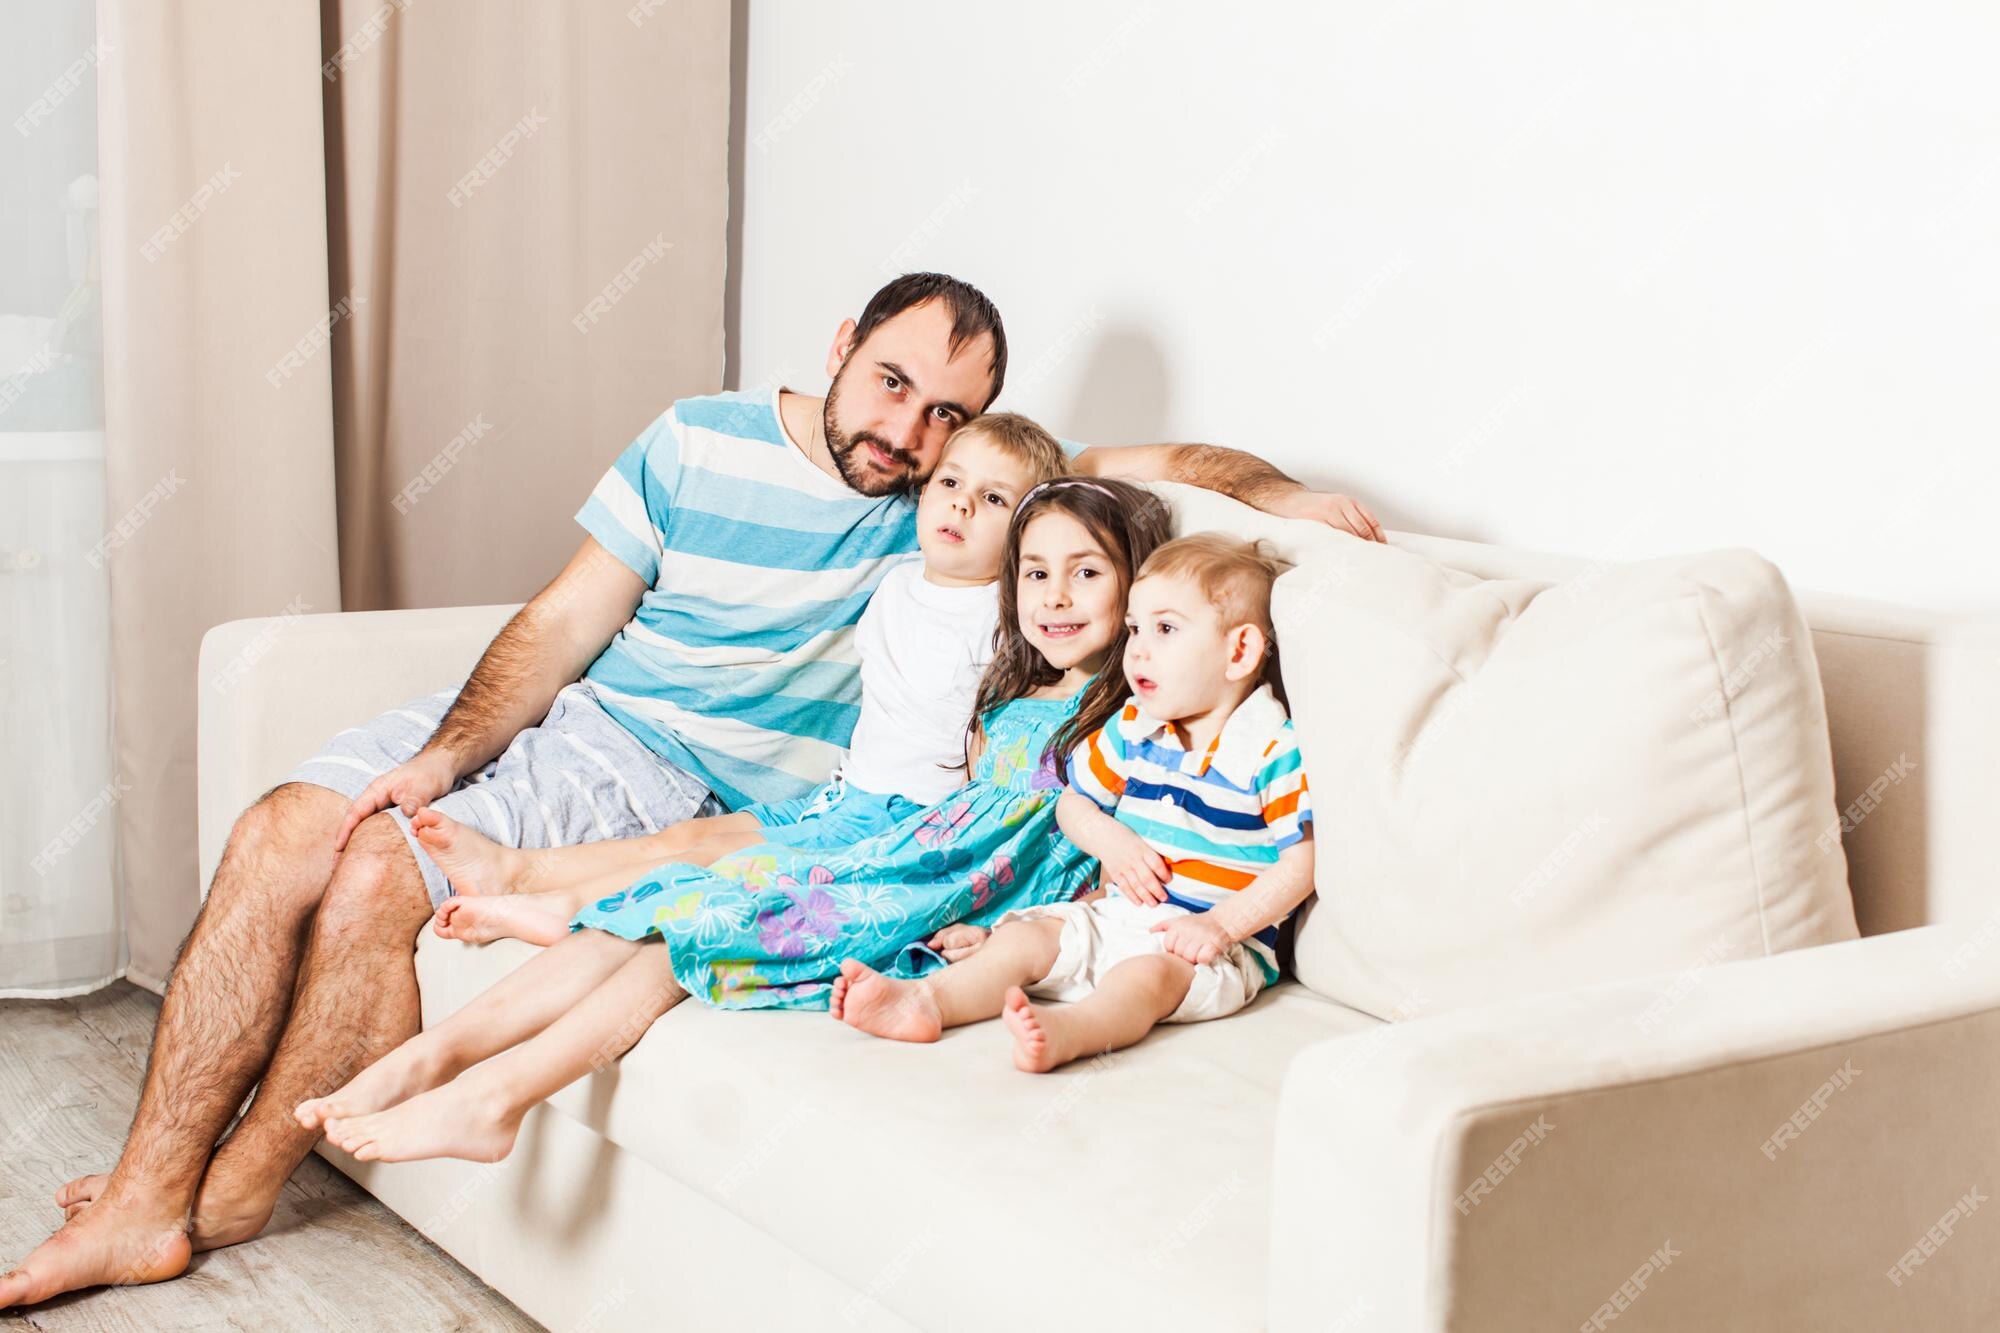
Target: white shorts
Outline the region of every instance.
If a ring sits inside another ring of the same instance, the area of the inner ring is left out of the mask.
[[[1156,923],[1189,914],[1185,908],[1169,904],[1141,906],[1112,891],[1099,899],[1042,906],[1004,914],[995,929],[1013,920],[1054,919],[1062,921],[1058,956],[1045,979],[1024,988],[1031,996],[1062,1001],[1077,1001],[1093,993],[1113,967],[1134,958],[1165,955],[1164,933],[1151,930]],[[1239,942],[1211,962],[1195,966],[1188,993],[1165,1022],[1194,1022],[1227,1016],[1246,1006],[1267,984],[1264,966],[1254,952]]]

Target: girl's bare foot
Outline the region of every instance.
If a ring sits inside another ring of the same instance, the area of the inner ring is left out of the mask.
[[[518,938],[541,946],[553,945],[570,932],[567,927],[574,912],[561,893],[511,893],[503,896],[453,896],[438,907],[432,928],[438,936],[481,945],[500,938]]]
[[[1020,986],[1009,988],[1004,1000],[1002,1020],[1014,1038],[1013,1058],[1017,1068],[1027,1072],[1047,1072],[1069,1061],[1072,1056],[1060,1050],[1050,1016],[1036,1009]]]
[[[359,1160],[391,1162],[446,1157],[482,1162],[497,1162],[512,1150],[526,1107],[476,1086],[473,1078],[460,1078],[417,1096],[388,1110],[351,1118],[330,1119],[325,1127],[329,1141]]]
[[[920,980],[901,980],[889,978],[851,958],[843,962],[830,999],[830,1012],[837,1018],[855,1028],[880,1037],[913,1042],[939,1041],[943,1028],[941,1012],[928,984]]]
[[[419,1033],[370,1065],[333,1093],[301,1102],[293,1113],[303,1128],[324,1131],[332,1118],[359,1116],[393,1106],[433,1088],[451,1078],[455,1071],[432,1033]]]
[[[462,895],[489,895],[514,893],[524,887],[529,861],[520,850],[504,846],[434,808],[426,807],[411,818],[411,826],[421,845],[445,873],[455,892]]]

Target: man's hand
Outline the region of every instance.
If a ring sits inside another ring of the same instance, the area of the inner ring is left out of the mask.
[[[1167,952],[1197,966],[1211,962],[1225,953],[1236,943],[1224,926],[1213,918],[1210,911],[1179,916],[1156,923],[1151,929],[1154,933],[1165,932],[1164,944]]]
[[[928,946],[939,953],[949,962],[956,962],[976,952],[987,939],[989,932],[984,928],[966,923],[959,923],[945,927],[933,935],[928,942]]]
[[[353,830],[367,818],[393,805],[400,807],[407,817],[451,790],[460,776],[456,759],[445,751],[426,748],[401,765],[375,779],[350,806],[336,839],[335,850],[343,850]]]
[[[1100,887],[1118,892],[1137,905],[1155,905],[1167,901],[1166,885],[1172,877],[1165,860],[1144,839],[1124,825],[1114,823],[1092,840],[1102,844],[1097,852],[1101,864]]]
[[[1366,505],[1350,496],[1338,493],[1318,492],[1300,488],[1274,497],[1267,506],[1269,512],[1280,516],[1321,522],[1369,541],[1386,542],[1380,523]]]

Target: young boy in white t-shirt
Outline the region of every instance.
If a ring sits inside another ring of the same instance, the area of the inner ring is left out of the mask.
[[[848,750],[832,780],[799,797],[681,823],[648,836],[545,849],[508,848],[433,809],[412,818],[413,831],[450,879],[456,894],[439,907],[432,927],[439,935],[479,943],[508,935],[547,945],[562,937],[574,912],[666,861],[706,864],[746,846],[768,841],[803,847],[849,845],[880,832],[944,797],[965,780],[966,737],[978,683],[993,650],[1000,561],[1014,507],[1032,488],[1068,470],[1066,457],[1054,437],[1017,413],[995,413],[976,418],[953,433],[917,503],[919,558],[896,565],[884,575],[855,627],[863,699]]]

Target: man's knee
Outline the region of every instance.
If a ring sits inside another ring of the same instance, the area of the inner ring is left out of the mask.
[[[211,888],[210,901],[225,905],[251,900],[263,907],[280,910],[310,908],[324,891],[333,865],[332,841],[346,802],[334,791],[303,783],[288,783],[271,790],[240,815],[231,830]]]
[[[315,926],[320,933],[376,933],[407,939],[431,912],[428,892],[414,855],[392,814],[379,813],[358,824],[337,860]]]

